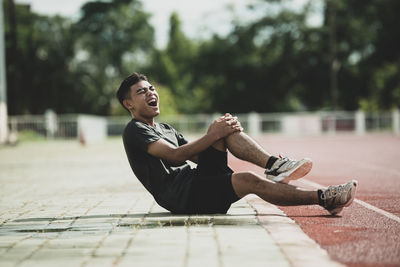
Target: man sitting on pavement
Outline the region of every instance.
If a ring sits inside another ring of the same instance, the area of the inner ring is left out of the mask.
[[[275,157],[267,152],[251,138],[245,134],[238,119],[228,113],[214,120],[206,134],[196,140],[190,142],[185,139],[183,135],[167,124],[155,122],[155,117],[160,114],[159,105],[159,97],[155,88],[143,74],[134,73],[122,81],[117,93],[117,97],[123,107],[130,112],[132,119],[127,125],[123,134],[123,141],[126,153],[131,167],[136,176],[144,186],[153,196],[159,205],[174,213],[200,214],[221,213],[226,213],[231,204],[249,194],[255,194],[264,200],[273,204],[284,206],[295,205],[314,205],[318,204],[327,210],[333,215],[337,214],[352,203],[356,191],[357,181],[353,180],[345,184],[314,190],[307,190],[287,184],[292,180],[299,179],[308,173],[312,167],[312,161],[306,158],[298,161],[283,157]],[[227,160],[227,150],[240,159],[257,165],[265,169],[266,178],[252,172],[234,172],[229,168]],[[186,161],[197,163],[197,167],[191,167]]]

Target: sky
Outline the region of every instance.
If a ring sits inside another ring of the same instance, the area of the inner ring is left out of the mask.
[[[183,30],[187,36],[193,39],[204,39],[215,33],[222,35],[227,34],[231,29],[231,20],[248,21],[262,15],[262,13],[256,11],[250,12],[245,8],[249,4],[258,2],[261,0],[142,0],[144,9],[151,14],[150,22],[155,29],[156,37],[156,43],[159,48],[164,48],[168,40],[169,17],[173,10],[177,12],[182,22]],[[55,0],[15,0],[16,3],[29,3],[33,11],[40,14],[53,15],[57,14],[75,19],[79,17],[79,10],[82,5],[91,0],[69,0],[65,1]],[[299,9],[307,0],[286,0],[286,6],[295,9]],[[321,16],[317,13],[309,19],[310,24],[317,25],[321,23]],[[313,0],[318,11],[321,0]]]

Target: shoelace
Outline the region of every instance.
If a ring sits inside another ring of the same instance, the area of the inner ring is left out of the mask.
[[[322,193],[321,196],[322,199],[325,200],[328,198],[335,197],[339,195],[339,197],[344,190],[346,188],[342,185],[338,185],[340,186],[329,186],[326,191]]]
[[[281,160],[285,161],[284,164],[281,165],[281,166],[285,164],[287,164],[288,169],[289,168],[292,168],[296,163],[297,161],[285,156],[283,156],[280,154],[279,156]]]

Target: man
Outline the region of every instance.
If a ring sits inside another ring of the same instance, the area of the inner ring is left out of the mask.
[[[331,186],[325,189],[313,190],[301,189],[288,184],[289,181],[303,177],[311,170],[312,162],[308,159],[297,161],[288,158],[276,157],[270,155],[252,139],[244,133],[239,121],[228,113],[217,119],[210,125],[206,134],[197,140],[189,142],[178,132],[168,124],[154,122],[155,117],[160,114],[159,105],[159,97],[155,88],[143,74],[133,73],[122,82],[117,92],[118,99],[123,107],[129,111],[133,119],[127,125],[123,134],[123,141],[129,162],[134,173],[148,191],[152,194],[159,205],[174,213],[187,213],[191,214],[208,213],[226,213],[232,203],[251,193],[256,194],[264,200],[277,205],[313,205],[318,204],[328,210],[332,215],[337,214],[345,207],[350,205],[354,198],[357,184],[355,180],[339,186]],[[227,165],[227,150],[240,159],[250,162],[266,169],[266,179],[252,172],[244,172],[234,173]],[[192,168],[186,161],[191,161],[198,164],[196,168]]]

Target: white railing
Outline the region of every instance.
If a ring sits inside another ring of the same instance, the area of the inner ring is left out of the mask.
[[[360,134],[371,132],[391,132],[396,134],[400,134],[400,113],[398,109],[391,112],[367,113],[361,111],[353,112],[342,111],[332,112],[277,113],[261,113],[235,114],[239,119],[245,131],[252,135],[276,133],[287,135],[316,135],[328,133],[331,134],[345,132]],[[49,139],[57,138],[66,139],[73,139],[82,138],[82,133],[88,135],[89,132],[93,133],[104,132],[101,136],[117,136],[121,135],[125,126],[130,120],[130,116],[112,117],[104,117],[76,114],[56,115],[53,113],[47,113],[44,115],[31,115],[9,116],[8,121],[8,126],[11,133],[18,133],[30,131]],[[184,133],[205,133],[210,123],[220,114],[199,114],[191,115],[160,116],[156,121],[162,121],[170,124],[178,130]]]

